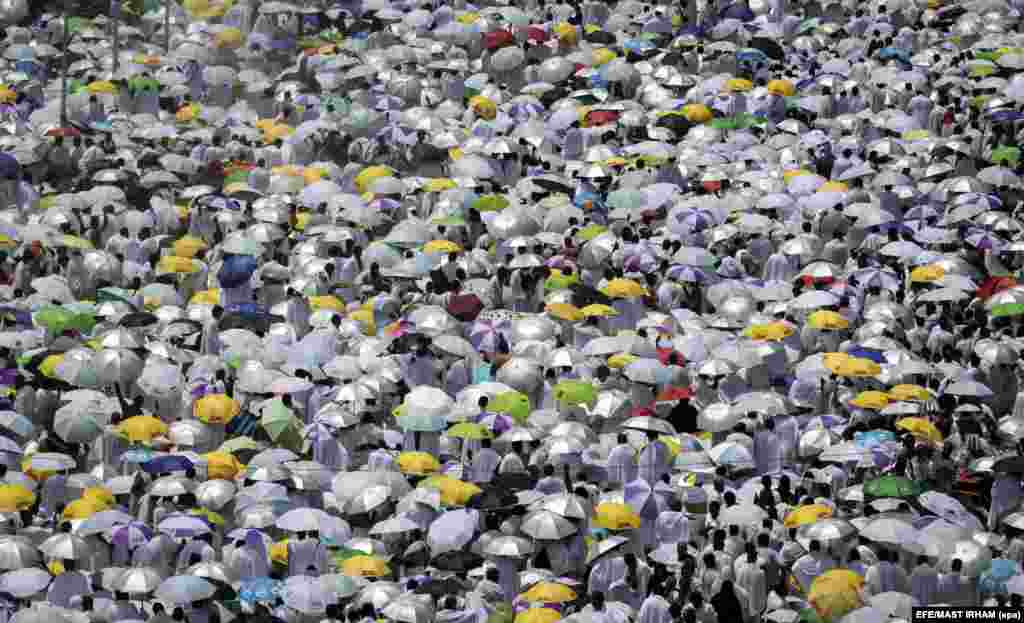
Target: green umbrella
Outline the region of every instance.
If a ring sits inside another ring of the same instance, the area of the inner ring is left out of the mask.
[[[1019,148],[1011,146],[1001,145],[992,151],[990,158],[991,163],[1000,164],[1006,163],[1015,167],[1019,162],[1021,153]]]
[[[524,423],[527,419],[531,411],[531,407],[529,397],[525,394],[515,391],[508,391],[497,395],[488,405],[488,410],[509,415],[518,423]]]
[[[597,391],[595,387],[592,383],[584,381],[562,381],[555,386],[555,398],[559,403],[567,405],[590,405],[595,402],[597,395]]]
[[[642,207],[646,201],[644,193],[635,189],[621,189],[609,193],[606,202],[607,207],[613,209],[618,209],[633,210]]]
[[[95,317],[89,314],[77,313],[62,307],[51,306],[39,310],[33,317],[35,324],[46,329],[52,333],[59,334],[69,330],[75,330],[87,334],[91,332],[96,323]]]
[[[552,291],[566,289],[579,282],[579,278],[575,272],[569,275],[558,273],[560,274],[554,274],[546,279],[545,284],[545,290]]]
[[[239,171],[228,176],[224,180],[224,186],[226,187],[229,185],[237,183],[242,184],[247,184],[249,175],[249,171]]]
[[[153,92],[158,92],[160,89],[160,83],[154,79],[143,77],[133,77],[128,82],[129,89],[134,92],[140,92],[144,91]]]
[[[1020,303],[1007,303],[994,306],[991,311],[991,316],[995,318],[1004,317],[1024,315],[1024,304]]]
[[[67,20],[68,32],[74,34],[93,27],[92,21],[86,18],[80,17],[71,17]]]
[[[435,218],[431,220],[431,223],[436,225],[451,226],[461,226],[465,225],[465,220],[463,217],[455,215],[447,215],[447,216]]]
[[[474,201],[472,206],[480,212],[493,212],[503,210],[509,206],[509,201],[505,196],[493,195],[486,195]]]
[[[301,423],[291,410],[280,400],[275,400],[264,406],[262,410],[261,425],[273,441],[276,441],[291,428],[301,428]]]
[[[130,291],[125,289],[113,287],[108,287],[97,290],[97,303],[112,302],[117,302],[135,306],[133,300],[134,294]]]
[[[904,477],[888,475],[865,483],[863,487],[863,492],[866,497],[877,498],[904,498],[917,496],[924,492],[926,488],[923,483],[911,480]]]
[[[581,240],[590,241],[606,231],[607,231],[607,227],[595,224],[591,224],[578,231],[577,235]]]
[[[715,128],[722,129],[744,129],[763,124],[767,121],[763,118],[748,113],[744,113],[734,117],[718,118],[711,121],[710,125]]]

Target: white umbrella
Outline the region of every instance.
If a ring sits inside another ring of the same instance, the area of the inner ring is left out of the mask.
[[[184,575],[170,577],[163,581],[156,589],[155,596],[159,599],[175,604],[186,604],[210,598],[216,591],[216,587],[208,581],[200,577]]]
[[[465,547],[475,535],[479,519],[479,512],[469,509],[458,509],[443,514],[432,523],[427,533],[427,543],[431,550],[432,556],[436,556],[442,553],[450,551],[457,551]]]

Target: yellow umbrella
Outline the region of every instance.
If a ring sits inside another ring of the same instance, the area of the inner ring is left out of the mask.
[[[429,453],[423,452],[403,452],[398,457],[398,464],[400,469],[403,473],[417,475],[424,475],[436,472],[440,470],[440,464],[436,458]]]
[[[908,431],[916,437],[930,442],[934,444],[942,444],[944,440],[942,435],[938,429],[929,420],[919,417],[908,417],[898,420],[896,423],[897,428]]]
[[[613,369],[621,369],[638,360],[640,358],[630,353],[618,353],[608,357],[608,366]]]
[[[576,27],[563,21],[555,26],[555,32],[561,44],[568,46],[576,45],[578,38],[578,33]]]
[[[295,129],[289,125],[283,124],[276,124],[264,133],[264,141],[269,144],[284,138],[294,133]]]
[[[744,92],[749,91],[754,87],[750,80],[739,78],[734,78],[727,81],[725,86],[729,91],[736,92]]]
[[[53,355],[48,355],[38,367],[39,372],[45,377],[50,378],[55,378],[57,366],[61,364],[64,360],[64,354],[55,354]]]
[[[572,589],[566,585],[550,581],[544,581],[536,584],[525,592],[519,595],[520,599],[528,602],[541,603],[565,603],[573,601],[577,599],[577,593]]]
[[[91,82],[86,88],[87,91],[92,94],[116,94],[118,91],[118,86],[113,82],[105,80]]]
[[[768,82],[767,89],[772,94],[788,97],[795,95],[796,89],[792,82],[786,80],[776,79]]]
[[[208,394],[193,403],[193,413],[196,418],[208,424],[226,424],[240,413],[240,405],[236,400],[224,394]]]
[[[347,576],[366,577],[382,577],[390,574],[390,569],[385,560],[371,556],[363,556],[357,555],[344,560],[342,564],[342,573]]]
[[[372,184],[376,179],[395,176],[395,171],[389,167],[380,165],[375,165],[364,168],[356,177],[354,182],[360,193],[364,193],[368,191]]]
[[[878,391],[863,391],[856,396],[851,402],[852,405],[860,408],[874,410],[880,410],[889,404],[890,400],[887,393]]]
[[[47,565],[47,570],[51,575],[56,576],[60,575],[66,571],[66,568],[61,560],[51,560]]]
[[[322,309],[326,309],[336,311],[342,313],[346,311],[345,303],[335,296],[331,295],[326,295],[322,296],[313,296],[309,297],[310,306],[313,311],[317,311]]]
[[[441,503],[446,506],[459,506],[464,505],[474,496],[482,492],[478,486],[446,475],[428,477],[419,487],[437,490],[440,494]]]
[[[288,539],[284,539],[272,544],[269,551],[269,556],[272,563],[283,565],[288,565]]]
[[[914,141],[924,140],[930,138],[931,134],[928,130],[922,129],[918,129],[905,132],[902,136],[903,140],[909,141],[913,142]]]
[[[205,250],[210,247],[203,239],[193,236],[187,235],[173,242],[173,255],[184,258],[194,258],[200,250]]]
[[[221,49],[236,49],[240,47],[244,40],[244,35],[238,28],[228,28],[216,34],[214,41],[214,47]]]
[[[807,322],[811,328],[822,330],[840,330],[849,328],[849,321],[838,313],[833,311],[825,310],[818,310],[809,315]]]
[[[808,601],[822,620],[828,622],[837,621],[846,614],[864,605],[861,594],[864,584],[863,578],[854,572],[841,569],[833,569],[818,576],[814,579],[808,592]]]
[[[554,623],[562,618],[559,612],[551,608],[533,608],[523,611],[516,615],[513,623]]]
[[[0,102],[7,103],[12,103],[16,100],[17,94],[7,86],[0,86]]]
[[[178,122],[186,123],[197,119],[200,113],[200,107],[196,104],[189,104],[184,106],[177,111],[175,117]]]
[[[371,310],[361,309],[348,314],[349,318],[356,321],[362,327],[364,335],[369,336],[373,336],[377,334],[376,321],[375,323],[374,312]]]
[[[173,255],[171,256],[165,256],[161,258],[158,264],[158,272],[176,274],[193,274],[199,271],[201,267],[196,261],[187,257]]]
[[[150,55],[138,54],[132,57],[132,63],[141,65],[152,66],[156,66],[161,65],[163,61],[159,55]]]
[[[607,48],[597,48],[592,53],[593,66],[601,66],[607,64],[619,56],[613,51]]]
[[[629,505],[620,503],[606,502],[598,505],[595,509],[594,525],[610,530],[619,530],[640,528],[640,518]]]
[[[809,524],[815,523],[822,519],[828,518],[833,516],[833,511],[829,506],[822,504],[812,504],[799,507],[793,510],[785,517],[784,524],[785,528],[794,528]]]
[[[144,415],[129,418],[121,422],[117,428],[118,433],[132,442],[150,442],[153,438],[167,433],[168,429],[167,425],[159,419],[152,416]]]
[[[322,180],[329,175],[328,171],[319,167],[307,167],[303,169],[302,176],[306,184],[310,185]]]
[[[470,25],[478,21],[481,17],[479,13],[475,12],[465,12],[460,14],[456,17],[456,21],[463,24]]]
[[[442,192],[445,190],[453,189],[457,187],[457,185],[453,180],[445,178],[435,178],[427,181],[423,188],[427,192]]]
[[[32,507],[36,500],[35,494],[25,487],[20,485],[12,484],[0,485],[0,512],[7,513],[11,513],[26,510]]]
[[[826,366],[837,376],[853,378],[873,377],[881,373],[881,369],[879,365],[873,361],[865,358],[849,357],[848,358],[838,361],[838,365],[833,366],[831,361],[827,359],[825,361]]]
[[[927,389],[918,385],[910,384],[901,384],[890,388],[889,393],[892,400],[897,401],[927,401],[932,397],[931,392]]]
[[[446,433],[448,437],[470,440],[480,440],[490,438],[494,435],[483,425],[469,422],[462,422],[450,427]]]
[[[280,165],[272,168],[270,172],[274,175],[279,175],[293,177],[304,177],[304,168],[296,165]]]
[[[21,462],[21,471],[30,478],[38,482],[42,482],[56,473],[56,471],[35,469],[30,465],[32,464],[31,455],[29,455]]]
[[[469,101],[469,107],[480,117],[486,120],[494,120],[496,116],[497,106],[493,100],[481,95],[473,96]]]
[[[686,119],[694,123],[704,123],[711,120],[713,118],[713,114],[709,107],[703,104],[687,104],[680,109]]]
[[[847,183],[836,181],[829,181],[818,188],[817,192],[821,193],[830,192],[846,192],[850,189]]]
[[[590,304],[580,310],[585,317],[611,317],[618,316],[619,312],[611,306],[602,304]]]
[[[457,253],[462,252],[463,248],[457,243],[447,240],[440,239],[442,240],[432,240],[424,245],[423,251],[429,253],[436,253],[440,254]]]
[[[744,335],[754,340],[775,341],[779,341],[787,338],[794,334],[794,328],[787,323],[781,322],[773,322],[769,323],[754,325],[744,330]]]
[[[92,499],[108,507],[112,507],[116,502],[113,492],[105,487],[88,487],[83,492],[81,499]]]
[[[108,509],[109,507],[98,500],[87,498],[80,498],[69,503],[64,509],[62,514],[62,518],[69,521],[86,519],[97,513]]]
[[[245,466],[237,460],[235,456],[229,452],[215,451],[202,455],[207,463],[207,478],[212,479],[234,480],[244,471]]]
[[[945,269],[940,265],[932,264],[918,267],[912,270],[910,277],[913,283],[931,283],[940,280],[945,274]]]
[[[615,298],[638,298],[646,295],[647,291],[641,284],[631,279],[620,278],[616,278],[609,281],[603,291],[608,296]]]
[[[580,309],[573,305],[566,303],[552,303],[545,306],[545,311],[550,315],[556,318],[572,322],[576,322],[584,319],[585,315]]]
[[[190,304],[199,304],[216,305],[220,304],[221,297],[220,296],[220,289],[211,289],[198,292],[190,299]]]
[[[210,523],[217,526],[222,526],[226,524],[226,521],[222,515],[205,508],[194,508],[189,509],[188,514],[205,518]]]
[[[790,170],[784,170],[783,175],[784,181],[788,183],[793,178],[805,175],[809,175],[810,171],[805,170],[801,169],[792,169]]]

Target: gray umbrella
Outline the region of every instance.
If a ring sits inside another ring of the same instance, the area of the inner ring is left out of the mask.
[[[198,503],[201,507],[216,511],[228,504],[234,497],[237,491],[235,484],[227,480],[214,479],[201,483],[196,489],[194,493]]]
[[[0,569],[7,570],[12,570],[32,567],[39,559],[39,555],[34,545],[29,541],[21,537],[11,536],[0,537]]]

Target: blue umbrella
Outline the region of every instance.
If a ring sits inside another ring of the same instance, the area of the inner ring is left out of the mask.
[[[755,19],[755,15],[746,4],[736,3],[728,6],[721,10],[719,15],[721,19],[736,19],[745,22]]]
[[[258,266],[256,258],[250,255],[237,255],[229,254],[224,257],[222,265],[218,273],[218,279],[222,287],[231,288],[237,288],[248,282]]]
[[[274,602],[280,594],[283,583],[268,577],[246,579],[242,581],[238,591],[239,599],[242,601],[251,603],[262,602]]]
[[[875,349],[861,348],[857,348],[848,352],[850,356],[868,359],[880,364],[885,363],[884,353]]]
[[[7,179],[16,179],[20,177],[20,166],[17,160],[10,154],[2,153],[4,154],[0,154],[0,178]]]
[[[142,464],[142,469],[148,473],[154,474],[181,471],[185,471],[194,467],[194,464],[186,456],[180,455],[166,455],[153,458],[147,461]]]
[[[854,437],[854,443],[858,446],[864,448],[873,448],[878,447],[887,442],[895,441],[895,435],[892,431],[875,430],[864,432],[857,432]]]
[[[991,565],[987,570],[983,572],[979,580],[978,586],[981,591],[991,594],[996,593],[1003,593],[1007,592],[1006,583],[1009,579],[1021,573],[1021,567],[1014,561],[1002,558],[992,559]]]

